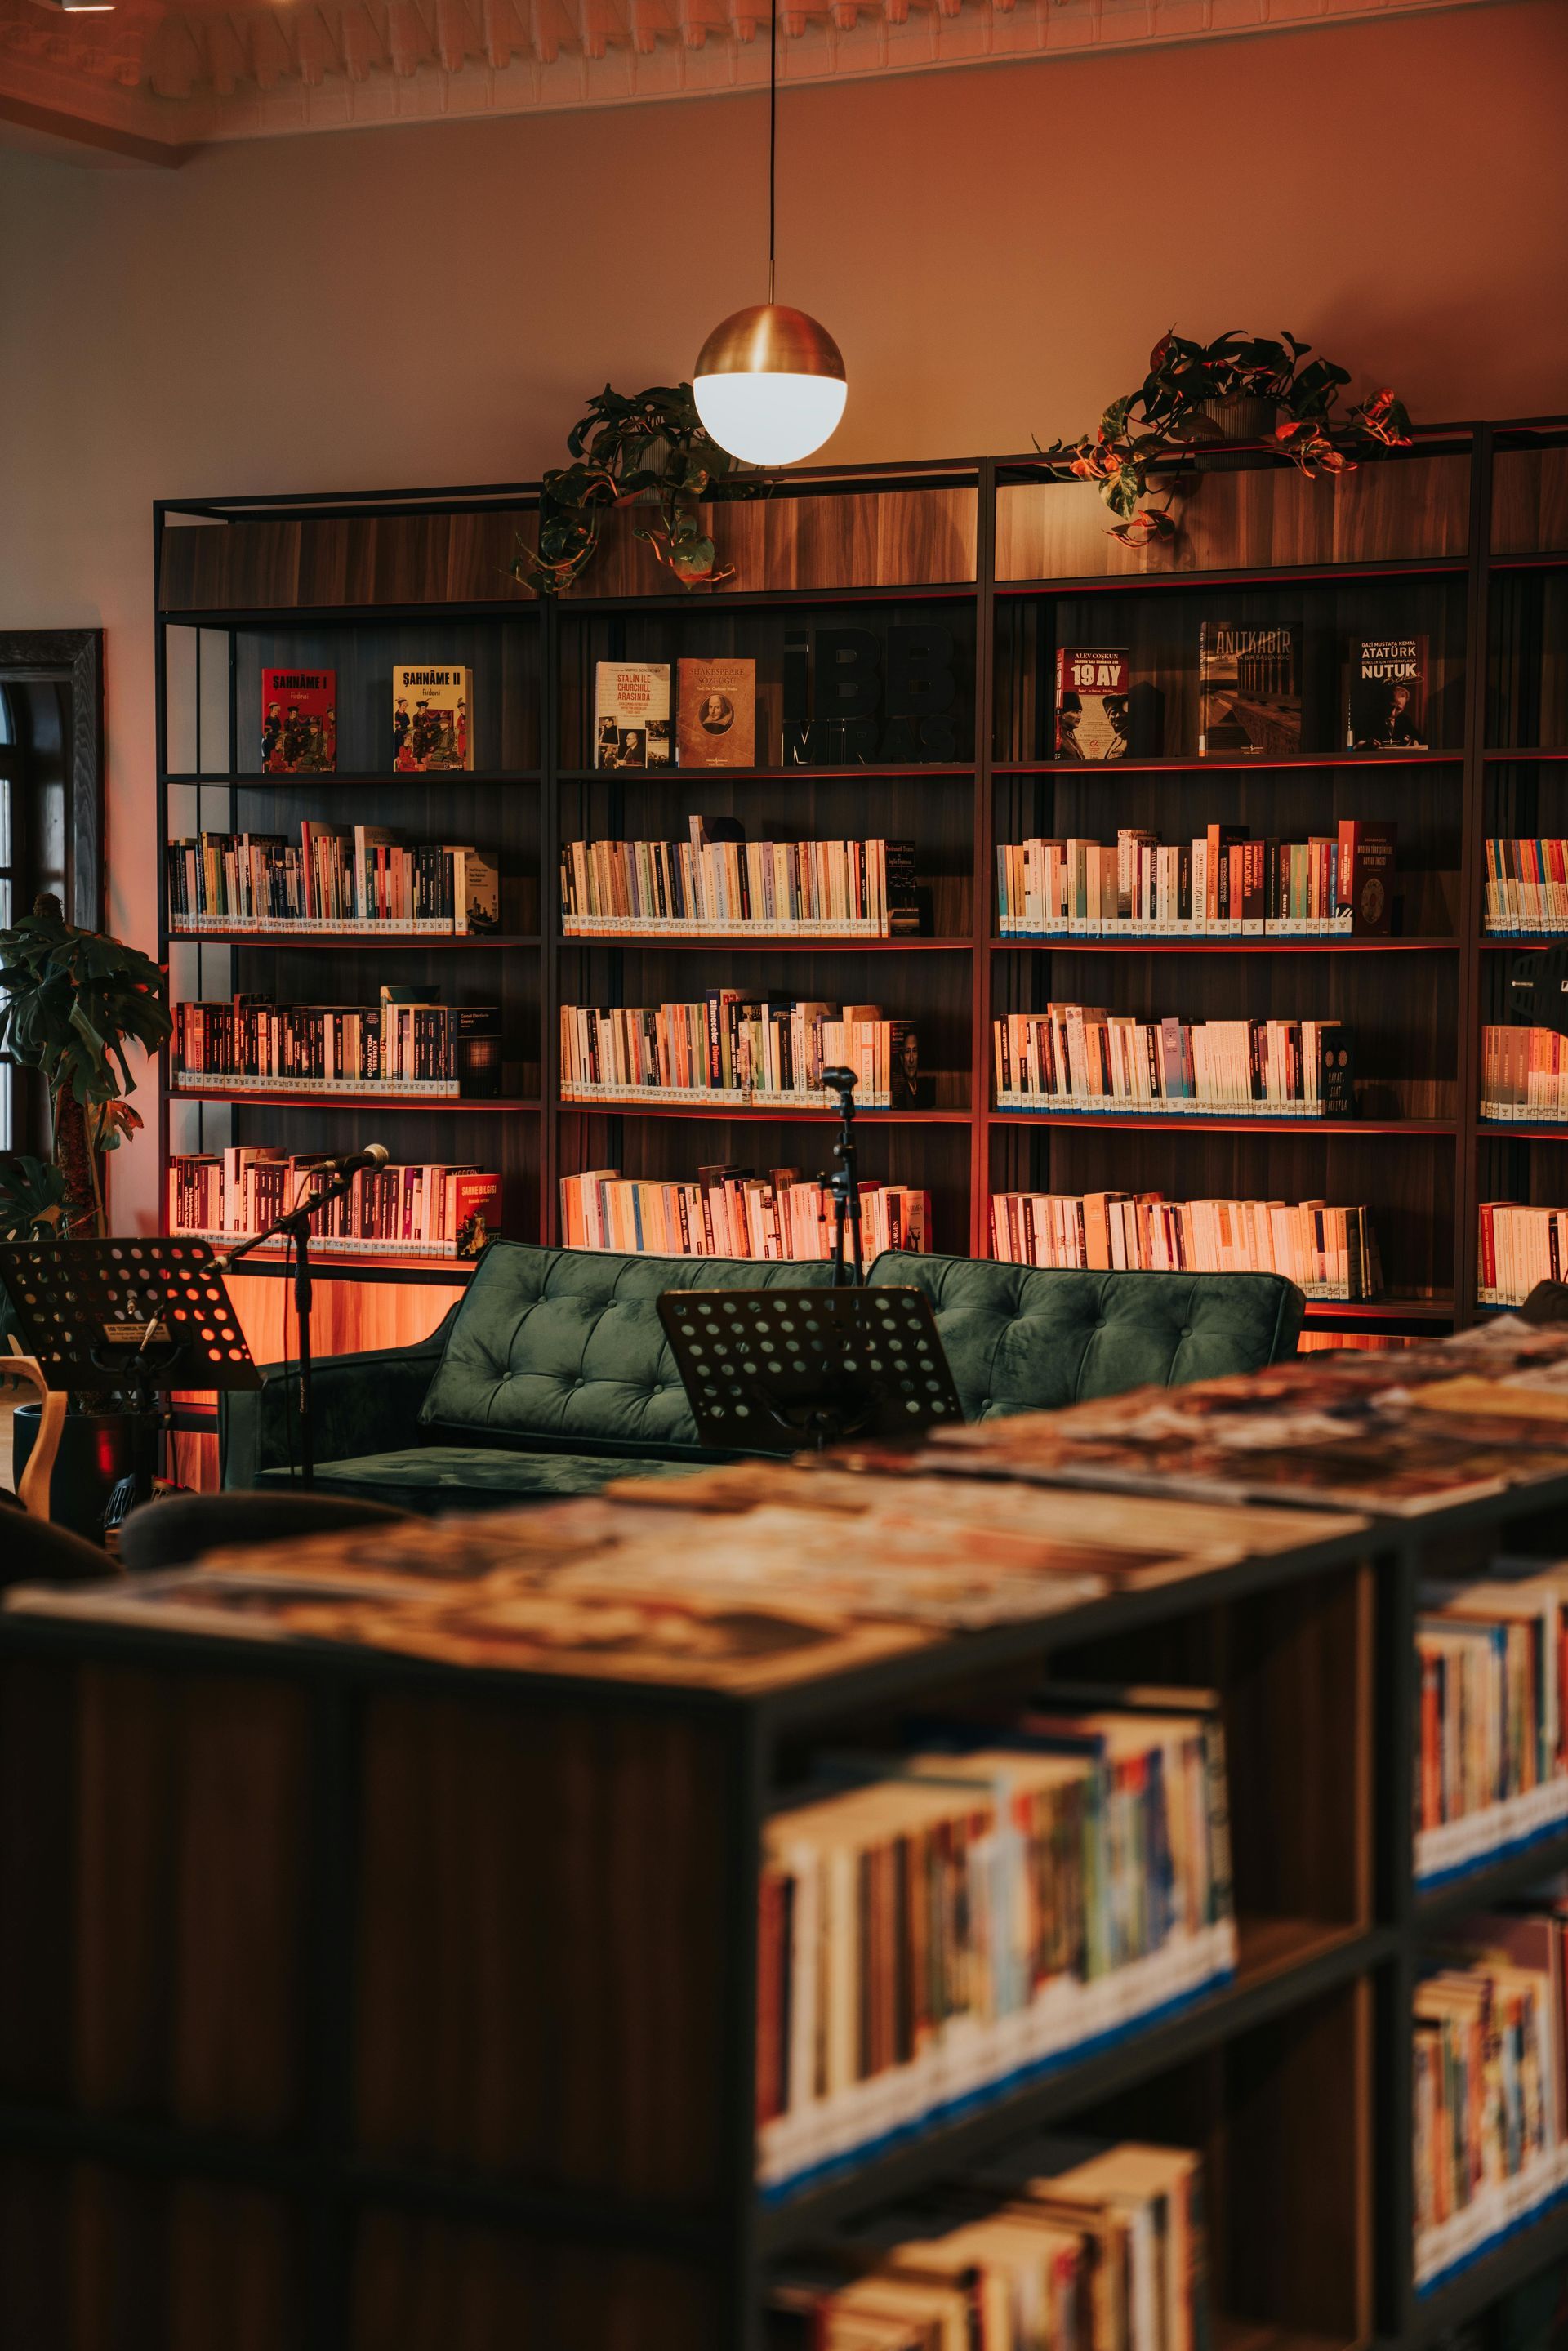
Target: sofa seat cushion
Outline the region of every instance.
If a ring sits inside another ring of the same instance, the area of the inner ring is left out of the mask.
[[[988,1261],[889,1251],[876,1259],[869,1281],[920,1287],[928,1296],[967,1421],[1068,1405],[1126,1392],[1145,1384],[1169,1385],[1258,1370],[1294,1351],[1304,1303],[1295,1286],[1278,1275],[1043,1270]]]
[[[423,1426],[462,1443],[481,1439],[491,1447],[545,1445],[701,1458],[695,1425],[656,1309],[659,1295],[670,1290],[828,1287],[831,1265],[654,1258],[556,1249],[497,1241],[485,1252],[454,1322],[443,1357],[420,1414]]]
[[[437,1445],[329,1461],[318,1467],[313,1486],[316,1494],[376,1500],[402,1510],[428,1513],[510,1506],[531,1499],[547,1500],[597,1495],[611,1479],[623,1477],[689,1474],[699,1464],[653,1458],[524,1451],[508,1448]],[[260,1473],[263,1489],[288,1486],[288,1470],[273,1468]]]

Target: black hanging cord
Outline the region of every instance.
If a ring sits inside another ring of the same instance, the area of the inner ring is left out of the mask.
[[[768,306],[775,302],[777,99],[778,92],[778,0],[772,0],[770,11],[769,153],[768,267]]]

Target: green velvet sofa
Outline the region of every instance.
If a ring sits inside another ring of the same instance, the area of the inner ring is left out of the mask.
[[[486,1250],[464,1297],[428,1340],[411,1349],[342,1355],[318,1362],[314,1375],[319,1489],[428,1512],[594,1493],[617,1475],[675,1473],[706,1461],[655,1308],[660,1294],[675,1288],[827,1287],[831,1269],[824,1264],[676,1259],[561,1250],[497,1240]],[[887,1252],[871,1267],[871,1282],[917,1285],[928,1294],[967,1418],[1061,1405],[1151,1383],[1169,1384],[1255,1369],[1293,1353],[1304,1303],[1294,1286],[1277,1276],[1046,1272],[978,1260]],[[266,1489],[288,1479],[291,1395],[282,1367],[268,1368],[261,1390],[220,1399],[222,1476],[227,1489]]]

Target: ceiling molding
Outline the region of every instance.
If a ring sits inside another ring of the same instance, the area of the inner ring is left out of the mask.
[[[143,149],[172,162],[202,143],[712,95],[766,84],[768,15],[757,0],[319,0],[225,8],[207,0],[123,0],[109,14],[65,14],[47,0],[0,0],[0,115],[130,154]],[[1478,4],[1480,0],[780,0],[780,79],[796,84],[1286,30]]]

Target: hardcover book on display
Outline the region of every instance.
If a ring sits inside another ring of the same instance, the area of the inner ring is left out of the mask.
[[[1352,642],[1347,688],[1346,747],[1353,749],[1416,749],[1428,747],[1427,709],[1428,639],[1423,634],[1397,637],[1356,639]]]
[[[615,664],[596,664],[594,728],[594,768],[601,769],[639,769],[671,764],[671,670],[668,663]]]
[[[1302,737],[1297,629],[1288,624],[1253,629],[1227,621],[1204,621],[1200,623],[1198,756],[1217,758],[1287,757],[1299,752]]]
[[[1059,760],[1105,761],[1125,758],[1128,747],[1130,696],[1130,665],[1126,650],[1059,647],[1056,657],[1055,755]]]
[[[678,663],[676,745],[678,763],[684,768],[749,768],[756,764],[756,661],[749,659],[682,659]]]
[[[268,668],[261,672],[261,768],[268,774],[333,772],[336,766],[336,671]]]
[[[473,770],[472,673],[467,667],[395,665],[392,674],[392,767],[398,773]]]

